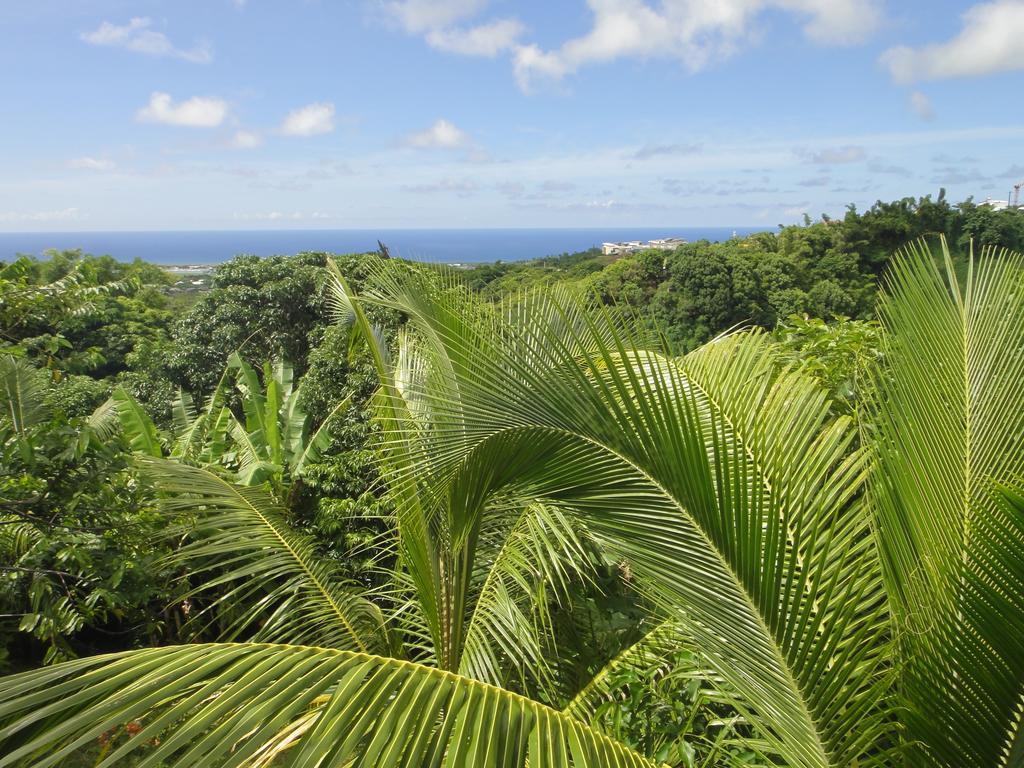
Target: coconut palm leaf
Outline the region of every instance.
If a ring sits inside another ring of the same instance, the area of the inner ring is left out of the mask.
[[[173,518],[184,518],[184,525],[176,527],[172,533],[186,532],[190,540],[172,556],[198,586],[193,594],[213,596],[207,608],[194,621],[199,628],[218,622],[223,636],[230,639],[248,635],[264,641],[314,644],[326,647],[365,651],[384,651],[389,646],[379,609],[359,590],[347,584],[330,561],[318,557],[312,539],[291,529],[284,520],[284,511],[259,487],[239,487],[208,471],[170,461],[140,458],[137,463],[162,494],[161,508]]]
[[[459,673],[491,684],[504,684],[512,677],[525,689],[531,683],[545,691],[549,700],[556,700],[555,663],[548,646],[551,639],[549,607],[552,602],[566,600],[571,583],[584,583],[590,574],[589,559],[572,519],[560,508],[539,504],[526,504],[513,508],[510,515],[490,514],[484,523],[479,542],[477,586],[473,588],[466,604],[470,606],[459,663]]]
[[[657,588],[664,610],[684,625],[715,670],[739,695],[738,707],[791,765],[808,767],[884,763],[892,728],[887,650],[888,619],[866,510],[860,494],[866,472],[865,456],[851,447],[854,433],[848,419],[831,420],[825,394],[807,377],[778,371],[770,343],[758,335],[738,335],[681,360],[657,351],[645,334],[632,334],[619,316],[565,296],[531,296],[491,313],[465,290],[440,285],[430,277],[386,262],[369,292],[347,300],[358,320],[360,301],[403,312],[433,371],[417,396],[430,402],[432,425],[428,438],[410,443],[399,417],[385,423],[384,451],[393,450],[401,460],[383,465],[392,486],[404,487],[429,477],[430,493],[459,515],[452,523],[452,537],[475,537],[482,510],[496,493],[512,493],[561,507],[583,517],[589,531]],[[400,411],[399,394],[384,388],[385,407]]]
[[[120,429],[120,421],[117,409],[117,404],[113,399],[109,398],[95,409],[86,420],[86,429],[96,436],[99,440],[105,442],[113,438]]]
[[[10,421],[15,432],[22,434],[30,427],[48,419],[48,412],[43,401],[44,392],[39,380],[38,371],[26,361],[9,355],[0,356],[0,398],[2,398],[2,415]]]
[[[300,646],[247,644],[209,644],[144,650],[80,660],[8,678],[0,694],[0,745],[4,745],[0,766],[12,766],[27,759],[39,768],[55,766],[104,734],[135,722],[138,731],[107,754],[96,768],[109,768],[134,752],[141,758],[140,766],[239,766],[269,764],[305,768],[328,765],[524,767],[536,768],[645,767],[656,764],[572,718],[512,692],[411,662],[347,651]]]
[[[937,260],[922,241],[894,257],[887,293],[879,310],[887,335],[888,376],[881,380],[871,419],[877,431],[879,467],[873,486],[883,560],[905,667],[902,677],[907,738],[914,746],[910,761],[915,765],[971,767],[1021,765],[1022,720],[1024,715],[1024,547],[1019,510],[992,493],[992,483],[1010,484],[1024,469],[1024,256],[987,249],[977,261],[972,254],[962,284],[944,240]]]
[[[590,567],[573,519],[556,507],[508,499],[475,507],[460,497],[406,475],[407,482],[393,482],[390,488],[398,513],[398,539],[408,577],[404,584],[418,599],[407,601],[402,613],[415,647],[430,647],[425,655],[450,669],[485,682],[504,685],[514,680],[525,689],[545,691],[546,700],[558,701],[557,684],[551,650],[553,643],[548,604],[564,598],[570,581],[581,581]],[[445,385],[426,364],[413,337],[403,332],[398,334],[398,352],[393,365],[380,334],[366,322],[360,307],[349,305],[362,335],[372,351],[383,386],[378,411],[401,427],[402,440],[409,444],[399,453],[392,444],[386,458],[393,467],[401,464],[401,456],[416,451],[415,445],[443,427],[445,413],[431,410],[429,399],[419,398],[419,391]],[[476,319],[492,323],[484,311]],[[344,286],[344,279],[336,274],[335,285]]]

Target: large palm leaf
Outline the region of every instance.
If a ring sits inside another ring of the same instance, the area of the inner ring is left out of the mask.
[[[921,243],[895,257],[888,292],[880,310],[888,336],[889,375],[883,378],[874,411],[880,469],[874,487],[885,571],[904,656],[903,689],[907,732],[914,764],[966,767],[1021,766],[1024,729],[1024,527],[1019,506],[1005,505],[993,494],[992,483],[1009,483],[1024,470],[1024,256],[987,249],[976,262],[972,254],[962,283],[944,243],[937,259]]]
[[[121,731],[127,723],[135,723],[138,731],[99,762],[97,768],[112,766],[131,752],[143,754],[142,766],[241,766],[274,765],[308,768],[316,766],[487,766],[544,768],[654,766],[647,760],[577,720],[514,693],[411,662],[353,652],[301,646],[245,644],[208,644],[146,650],[89,658],[7,678],[0,695],[0,745],[9,745],[0,758],[0,766],[12,766],[25,759],[40,768],[56,765],[105,734]]]
[[[360,299],[341,298],[338,303],[358,318],[360,300],[404,313],[431,370],[415,400],[430,403],[432,429],[412,443],[399,416],[385,422],[386,446],[395,458],[385,466],[391,485],[402,488],[429,477],[429,495],[461,511],[458,535],[472,535],[481,512],[496,494],[514,493],[568,509],[585,519],[588,528],[656,587],[662,605],[683,623],[714,669],[751,705],[746,713],[792,766],[845,765],[885,760],[891,726],[886,645],[888,620],[866,512],[860,493],[865,474],[864,456],[850,448],[854,432],[848,420],[829,420],[826,398],[812,380],[779,371],[769,344],[756,334],[726,339],[682,360],[658,352],[645,335],[632,334],[617,316],[563,296],[529,297],[491,313],[464,290],[446,287],[422,274],[386,264],[374,288]],[[385,407],[398,414],[407,397],[384,388]],[[410,500],[410,508],[421,503],[422,491]]]
[[[289,529],[266,490],[233,485],[204,469],[141,456],[138,463],[162,495],[162,507],[172,519],[195,519],[194,525],[182,527],[191,540],[175,557],[215,598],[208,611],[227,614],[226,633],[232,637],[246,630],[259,642],[206,644],[155,649],[91,658],[6,678],[0,696],[0,765],[54,766],[101,738],[115,737],[115,746],[97,765],[112,766],[131,752],[152,766],[320,766],[324,765],[425,766],[654,766],[652,762],[577,719],[524,696],[464,676],[364,650],[389,651],[379,609],[343,583],[331,566],[316,558],[311,541]]]
[[[567,582],[581,579],[589,567],[577,525],[555,506],[531,503],[530,497],[496,495],[481,504],[432,483],[427,446],[436,444],[438,434],[460,429],[449,410],[433,408],[434,399],[422,393],[446,391],[455,381],[446,367],[430,366],[429,350],[411,333],[399,333],[395,355],[358,302],[351,301],[343,276],[331,265],[339,314],[354,324],[374,359],[382,385],[376,407],[388,439],[382,457],[394,503],[402,587],[410,597],[400,612],[416,647],[440,666],[494,684],[518,683],[523,689],[543,692],[547,701],[557,700],[554,666],[545,657],[552,640],[547,604],[565,595]],[[478,323],[487,329],[494,320],[493,314],[481,305],[472,314],[452,319],[469,332]]]
[[[0,417],[9,422],[16,433],[23,435],[28,428],[45,420],[49,415],[43,401],[44,391],[39,380],[39,373],[26,360],[3,354],[0,358],[0,405],[2,409]]]

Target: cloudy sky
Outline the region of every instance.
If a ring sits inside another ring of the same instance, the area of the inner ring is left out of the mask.
[[[774,225],[874,201],[947,190],[953,199],[1003,197],[1024,174],[1024,0],[971,3],[940,0],[220,0],[5,0],[0,5],[0,105],[0,231],[67,230],[310,228]]]

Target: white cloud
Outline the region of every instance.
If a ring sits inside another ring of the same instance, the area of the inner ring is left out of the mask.
[[[863,42],[882,24],[882,14],[878,4],[872,0],[775,0],[764,4],[769,6],[774,5],[784,10],[811,16],[803,27],[804,34],[813,42],[822,45],[851,45]]]
[[[817,164],[844,164],[862,161],[867,156],[864,147],[855,145],[848,145],[838,147],[826,148],[807,154],[808,161]]]
[[[454,149],[465,147],[470,143],[467,134],[450,122],[439,118],[432,126],[425,130],[408,136],[406,140],[406,145],[418,148]]]
[[[1024,0],[996,0],[973,6],[963,14],[963,28],[957,36],[950,40],[917,48],[902,46],[891,48],[882,54],[879,61],[887,68],[895,81],[904,84],[925,80],[982,75],[1024,68],[1020,42],[1024,37]]]
[[[310,104],[292,111],[286,117],[280,129],[282,133],[289,136],[306,137],[328,133],[334,130],[335,106],[331,103],[324,102]]]
[[[233,217],[235,220],[248,221],[261,221],[270,222],[316,220],[328,220],[338,218],[333,214],[320,211],[315,211],[308,213],[297,211],[292,212],[270,211],[271,212],[247,213],[235,213]]]
[[[486,0],[395,0],[384,4],[385,10],[398,21],[405,31],[411,34],[419,34],[442,29],[476,15],[486,4]]]
[[[217,127],[223,122],[228,113],[228,105],[224,100],[210,97],[194,97],[174,104],[170,95],[162,92],[153,92],[148,105],[137,112],[136,117],[138,121],[189,127]]]
[[[487,5],[487,0],[396,0],[384,3],[384,9],[406,33],[417,35],[423,35],[427,43],[433,48],[447,52],[470,56],[494,57],[501,53],[512,49],[525,30],[524,26],[519,20],[512,18],[499,19],[467,27],[454,26],[477,15]]]
[[[252,149],[261,146],[263,142],[262,136],[255,132],[242,130],[238,130],[231,138],[228,143],[231,148],[238,149]]]
[[[919,91],[913,91],[909,94],[908,101],[911,109],[923,120],[932,120],[935,115],[930,99],[924,94]]]
[[[58,210],[32,212],[12,211],[0,211],[0,222],[6,223],[25,222],[79,221],[87,217],[76,206]]]
[[[213,57],[210,45],[206,42],[200,42],[190,49],[177,48],[162,32],[151,30],[152,20],[144,17],[134,17],[127,24],[118,25],[105,21],[95,30],[79,34],[82,40],[92,45],[123,48],[127,50],[152,56],[176,58],[195,63],[209,63]]]
[[[468,179],[456,180],[458,179],[443,179],[437,182],[411,185],[403,185],[404,190],[421,194],[453,193],[460,197],[469,197],[476,193],[479,189],[478,185],[473,181]]]
[[[642,160],[667,156],[695,154],[701,150],[702,145],[693,143],[689,144],[682,144],[674,143],[672,144],[646,144],[638,148],[632,155],[633,159]]]
[[[89,156],[71,159],[68,164],[70,168],[103,172],[115,169],[115,163],[107,159],[89,157]]]
[[[445,29],[436,29],[429,31],[426,37],[428,44],[439,50],[463,55],[493,57],[512,48],[524,30],[523,24],[515,19],[504,19],[466,29],[453,28]]]
[[[698,71],[710,63],[733,55],[751,32],[752,25],[758,14],[772,7],[810,18],[803,27],[806,37],[819,44],[851,44],[863,41],[878,25],[881,18],[877,0],[663,0],[656,9],[642,0],[587,0],[593,16],[592,28],[583,36],[566,41],[557,49],[546,51],[534,44],[518,47],[514,61],[514,71],[520,87],[527,91],[536,77],[559,79],[590,64],[625,58],[677,58],[691,71]]]

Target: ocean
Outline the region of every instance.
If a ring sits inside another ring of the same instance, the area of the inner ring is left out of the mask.
[[[355,253],[376,250],[378,240],[387,245],[392,255],[415,260],[445,263],[474,263],[521,260],[581,251],[608,242],[677,237],[692,241],[703,239],[718,241],[763,230],[749,227],[652,227],[638,228],[518,229],[265,230],[10,233],[0,233],[0,261],[9,261],[18,254],[41,255],[47,249],[79,249],[95,255],[109,255],[124,262],[137,258],[163,265],[204,265],[221,263],[238,254],[289,255],[304,251],[324,251],[334,253]]]

